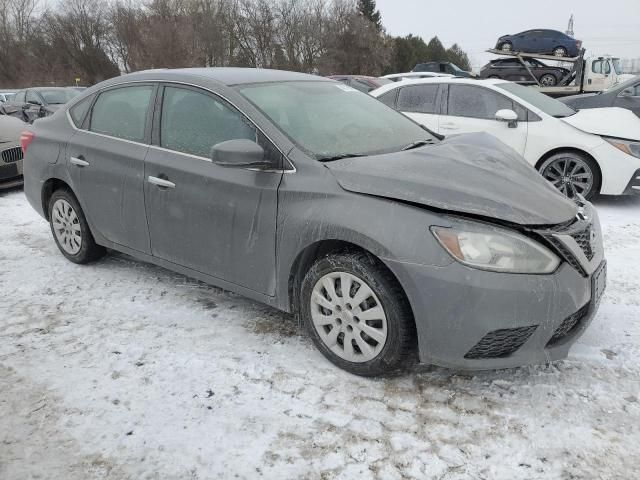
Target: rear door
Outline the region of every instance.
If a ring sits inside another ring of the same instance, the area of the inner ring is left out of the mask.
[[[71,116],[77,118],[78,128],[67,144],[66,153],[67,168],[72,180],[74,190],[90,222],[108,241],[145,253],[150,253],[147,224],[145,214],[143,188],[144,160],[147,153],[150,136],[151,104],[155,94],[156,86],[152,84],[135,84],[114,87],[101,91],[88,115],[82,115],[73,110],[77,107],[80,111],[87,106],[81,102],[71,110]]]
[[[170,262],[184,266],[267,295],[275,295],[275,248],[277,201],[277,190],[282,177],[282,155],[242,113],[218,95],[198,88],[168,84],[163,87],[156,106],[153,144],[145,163],[145,201],[153,255]],[[274,168],[260,170],[221,166],[213,163],[210,156],[211,148],[218,143],[235,139],[257,140],[264,149]]]
[[[396,102],[396,108],[404,114],[435,132],[439,132],[439,119],[438,98],[439,84],[420,84],[407,86],[397,89],[399,90]]]
[[[509,98],[487,88],[474,85],[462,84],[449,84],[449,88],[445,110],[446,114],[439,117],[439,133],[445,135],[461,133],[480,132],[490,133],[522,155],[526,147],[528,126],[526,119],[526,110]],[[495,114],[502,109],[515,110],[519,117],[518,121],[512,129],[507,122],[495,120]]]

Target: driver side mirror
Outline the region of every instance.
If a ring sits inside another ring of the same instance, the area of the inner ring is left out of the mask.
[[[509,128],[516,128],[517,126],[518,115],[515,111],[508,109],[503,109],[498,111],[495,115],[495,120],[503,122],[507,122]]]
[[[239,168],[264,168],[270,166],[265,160],[265,153],[263,148],[254,141],[246,139],[235,139],[218,143],[211,148],[211,158],[212,162],[222,167]]]
[[[631,87],[623,89],[618,96],[622,98],[627,97],[631,97],[635,96],[635,92],[633,88]]]

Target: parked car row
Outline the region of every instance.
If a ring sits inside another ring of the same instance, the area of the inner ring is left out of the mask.
[[[0,112],[20,119],[30,123],[36,119],[50,115],[73,98],[80,93],[79,89],[71,87],[37,87],[17,91],[14,95],[0,106]]]
[[[453,78],[434,78],[386,85],[370,93],[387,105],[400,111],[431,130],[444,135],[475,132],[490,133],[520,154],[548,180],[569,197],[581,195],[588,199],[597,193],[617,195],[635,193],[640,186],[640,119],[628,110],[617,108],[603,108],[577,111],[558,101],[527,87],[502,80],[476,80]]]
[[[606,284],[606,264],[597,212],[583,197],[567,198],[535,171],[521,155],[532,158],[550,142],[543,139],[557,129],[585,153],[563,157],[564,144],[544,157],[557,181],[585,179],[570,185],[586,194],[615,189],[638,159],[605,132],[586,133],[591,120],[558,102],[512,83],[443,77],[386,84],[372,93],[382,101],[333,80],[304,74],[260,69],[211,68],[146,71],[111,79],[82,92],[54,115],[39,119],[23,133],[25,193],[32,207],[49,222],[53,238],[64,257],[77,264],[95,261],[111,248],[298,314],[319,351],[338,366],[358,375],[384,375],[407,365],[416,350],[421,362],[465,369],[500,368],[562,359],[595,315]],[[618,171],[597,171],[594,163],[609,155]],[[637,145],[627,141],[624,146],[634,152]]]

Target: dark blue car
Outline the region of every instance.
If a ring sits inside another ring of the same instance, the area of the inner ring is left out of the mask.
[[[560,57],[574,57],[578,56],[582,47],[582,41],[573,38],[559,31],[543,29],[535,29],[512,35],[506,35],[499,38],[497,43],[496,48],[505,52],[518,52],[529,53],[548,54]]]

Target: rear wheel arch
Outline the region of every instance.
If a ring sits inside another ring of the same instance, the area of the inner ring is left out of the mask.
[[[49,202],[52,196],[55,191],[60,189],[64,189],[68,190],[75,196],[74,192],[67,182],[58,178],[49,178],[44,184],[42,188],[41,195],[42,208],[46,218],[49,222]]]

